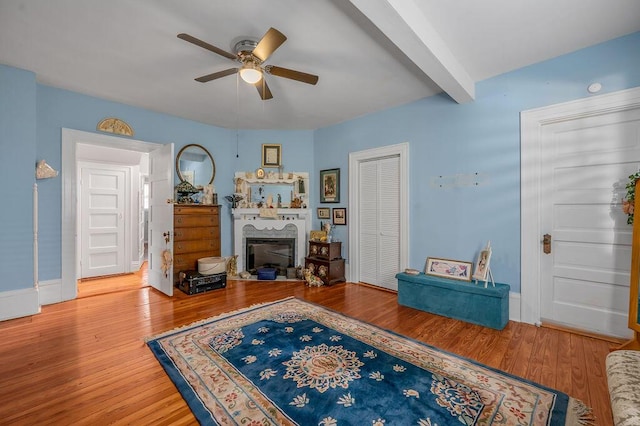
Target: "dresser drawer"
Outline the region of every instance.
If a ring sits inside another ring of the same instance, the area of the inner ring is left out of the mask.
[[[219,226],[219,220],[217,215],[174,215],[174,228],[183,227],[198,227]]]
[[[174,215],[213,215],[217,216],[219,208],[218,206],[186,206],[174,205]]]
[[[215,227],[203,227],[181,228],[174,228],[174,242],[181,241],[193,240],[206,239],[219,239],[220,235],[220,230],[217,226]]]
[[[174,241],[174,252],[177,254],[186,253],[190,253],[209,250],[219,250],[220,244],[218,240],[205,239],[207,240],[204,240]]]

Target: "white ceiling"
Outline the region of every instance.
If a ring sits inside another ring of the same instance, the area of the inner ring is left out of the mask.
[[[473,101],[474,82],[640,30],[640,0],[482,0],[133,0],[0,0],[0,63],[33,71],[40,83],[227,128],[262,129],[316,129],[445,91],[459,102]],[[193,78],[236,66],[233,61],[176,38],[182,31],[230,52],[236,41],[243,38],[259,39],[271,26],[278,29],[289,38],[265,63],[319,75],[319,83],[314,86],[274,76],[266,76],[274,98],[263,102],[255,89],[233,76],[199,84]]]

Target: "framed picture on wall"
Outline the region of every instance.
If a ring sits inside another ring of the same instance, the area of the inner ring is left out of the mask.
[[[347,223],[347,219],[346,208],[334,208],[333,211],[333,224],[336,225],[346,225]]]
[[[317,215],[318,219],[330,219],[330,208],[317,208]]]
[[[340,168],[334,169],[320,170],[320,203],[336,203],[340,202]]]
[[[280,167],[282,163],[281,162],[281,144],[262,144],[262,167]]]

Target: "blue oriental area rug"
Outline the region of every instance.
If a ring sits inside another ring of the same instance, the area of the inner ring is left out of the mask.
[[[205,425],[314,425],[325,426],[358,425],[386,426],[397,425],[437,426],[454,425],[570,425],[592,424],[591,411],[580,402],[562,393],[510,375],[304,301],[290,298],[229,313],[156,336],[148,341],[149,346],[190,407],[198,421]]]

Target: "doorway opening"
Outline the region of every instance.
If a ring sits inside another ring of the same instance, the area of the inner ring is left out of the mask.
[[[62,272],[60,282],[53,282],[49,285],[40,287],[40,304],[45,305],[74,299],[78,296],[77,280],[79,276],[78,269],[78,245],[77,241],[78,229],[78,215],[77,196],[79,181],[77,174],[78,168],[77,150],[82,145],[97,148],[101,147],[119,150],[127,155],[131,154],[138,155],[142,153],[151,154],[166,145],[141,141],[114,136],[67,129],[62,129],[62,212],[61,235],[62,239],[61,256]],[[167,172],[172,171],[171,163],[167,162]],[[141,262],[135,270],[140,270]],[[137,220],[136,216],[131,220]],[[153,247],[149,247],[150,252]]]

